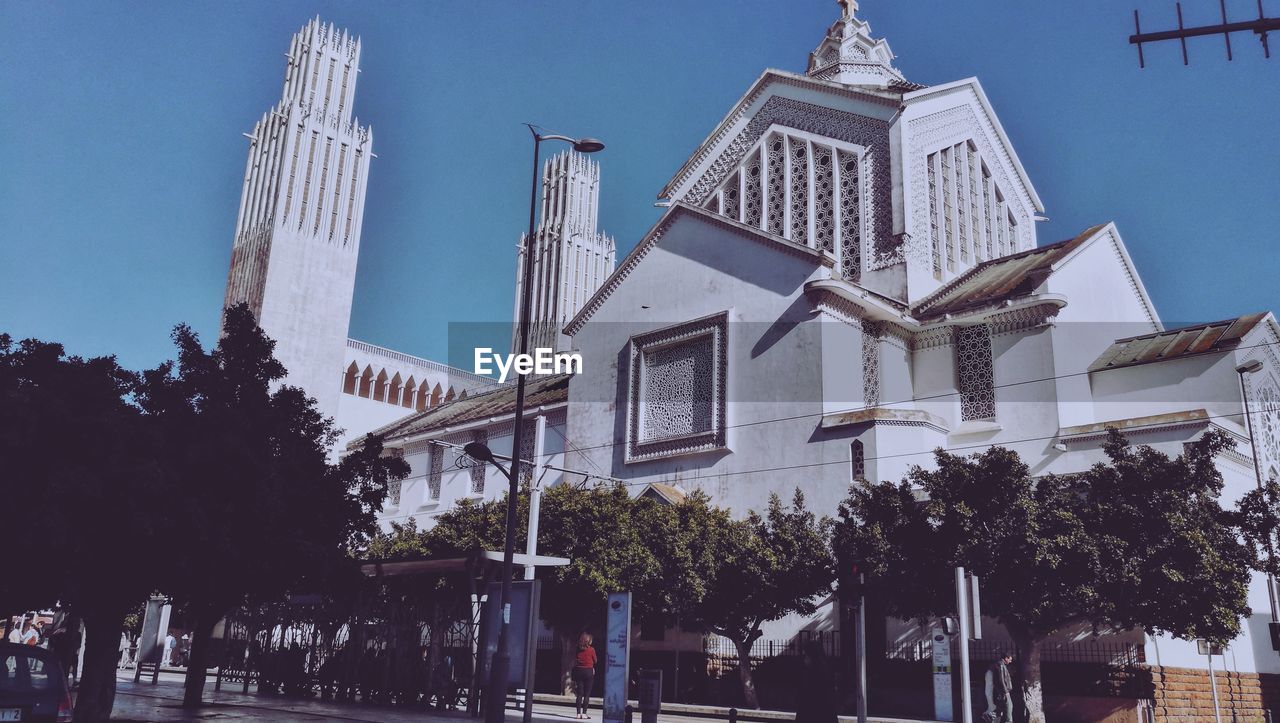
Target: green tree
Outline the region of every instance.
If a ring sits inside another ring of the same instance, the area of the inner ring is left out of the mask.
[[[1180,637],[1226,641],[1238,634],[1241,616],[1247,615],[1246,592],[1255,555],[1242,540],[1236,514],[1219,505],[1223,482],[1213,461],[1233,444],[1224,434],[1208,433],[1175,459],[1146,446],[1130,449],[1122,435],[1112,430],[1104,448],[1109,460],[1077,475],[1034,478],[1016,453],[998,447],[967,458],[936,451],[937,469],[914,468],[904,482],[856,486],[842,505],[833,543],[842,565],[856,562],[871,573],[871,594],[880,597],[891,616],[925,619],[954,613],[953,568],[962,565],[983,579],[983,612],[999,621],[1009,632],[1018,651],[1022,699],[1032,723],[1044,722],[1040,666],[1041,644],[1052,633],[1082,624],[1124,630],[1139,627]]]
[[[75,714],[77,721],[108,720],[114,701],[118,644],[125,617],[157,585],[162,541],[158,533],[169,492],[153,462],[160,445],[129,398],[137,376],[121,368],[113,357],[86,359],[66,355],[63,346],[31,339],[16,343],[7,335],[0,335],[0,458],[5,466],[0,478],[0,497],[7,501],[3,526],[6,555],[16,562],[0,590],[0,610],[48,607],[59,600],[82,616],[86,627],[86,648]]]
[[[541,616],[561,638],[561,687],[568,692],[577,635],[583,631],[604,629],[608,593],[631,591],[633,617],[671,621],[673,612],[668,603],[662,561],[668,549],[663,543],[669,538],[670,508],[649,498],[636,498],[622,484],[607,484],[584,489],[571,485],[560,485],[546,490],[542,498],[538,553],[569,558],[568,566],[543,569],[538,575],[545,581],[542,596]]]
[[[360,449],[333,463],[328,455],[338,433],[330,419],[322,417],[301,389],[278,384],[287,371],[272,355],[274,344],[257,325],[247,306],[241,304],[227,310],[222,337],[214,349],[206,352],[193,330],[181,325],[173,333],[179,360],[145,373],[136,398],[162,441],[159,460],[177,500],[165,515],[172,525],[167,541],[168,561],[161,589],[185,605],[194,634],[183,705],[191,708],[201,704],[211,630],[219,619],[248,600],[266,603],[293,591],[314,591],[350,563],[345,550],[361,545],[375,529],[375,515],[384,500],[388,481],[405,477],[409,469],[402,459],[382,455],[381,441],[369,435]]]
[[[681,520],[685,525],[680,542],[687,560],[681,566],[685,588],[678,593],[690,619],[733,642],[738,652],[740,678],[747,707],[759,707],[750,664],[750,653],[753,643],[762,636],[762,624],[793,614],[812,615],[822,594],[829,592],[836,575],[829,546],[830,520],[818,517],[806,508],[803,494],[797,489],[790,507],[785,506],[774,494],[764,515],[752,511],[744,521],[730,521],[725,514],[709,509],[703,497],[686,501]]]

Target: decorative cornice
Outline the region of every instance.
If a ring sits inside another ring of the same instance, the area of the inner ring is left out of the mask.
[[[1061,308],[1054,304],[1041,304],[1016,309],[1012,311],[993,315],[986,322],[990,324],[992,337],[1019,332],[1052,324]]]
[[[882,321],[881,326],[882,334],[881,339],[904,352],[910,352],[912,345],[913,333],[902,325],[891,322]]]
[[[853,302],[828,290],[820,289],[814,292],[814,306],[815,310],[838,321],[852,325],[860,325],[865,316],[864,310]]]
[[[948,326],[940,326],[925,329],[912,335],[911,340],[911,351],[920,351],[951,346],[954,342],[954,327]]]
[[[821,422],[821,428],[828,428],[864,424],[872,424],[878,426],[894,426],[923,427],[942,434],[949,434],[950,430],[945,420],[934,414],[921,410],[877,407],[855,411],[824,415]]]

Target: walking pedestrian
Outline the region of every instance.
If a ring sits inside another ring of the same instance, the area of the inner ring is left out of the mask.
[[[118,669],[126,669],[130,664],[129,652],[131,645],[127,633],[122,631],[119,646],[120,657],[117,665]]]
[[[985,674],[984,689],[987,700],[987,708],[983,716],[984,720],[990,723],[1013,723],[1012,681],[1008,666],[1013,661],[1013,656],[1006,651],[993,663],[989,667]]]
[[[795,723],[836,723],[838,719],[834,675],[821,643],[816,640],[810,640],[804,647],[802,678],[797,688],[798,698]]]
[[[582,720],[588,719],[587,713],[594,680],[595,668],[597,660],[596,653],[593,647],[593,638],[589,633],[583,632],[579,637],[575,663],[571,673],[571,677],[574,687],[576,700],[575,705],[576,718]]]
[[[163,658],[161,663],[161,667],[172,667],[172,660],[176,645],[176,639],[170,632],[166,634],[164,642]]]

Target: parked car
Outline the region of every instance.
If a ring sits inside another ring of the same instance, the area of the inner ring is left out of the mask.
[[[72,720],[72,703],[65,676],[52,651],[35,646],[3,642],[0,646],[0,723],[62,722]]]

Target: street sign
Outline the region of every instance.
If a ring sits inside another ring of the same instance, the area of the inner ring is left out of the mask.
[[[939,628],[934,628],[932,632],[933,666],[932,664],[935,717],[937,721],[954,721],[951,654],[950,645],[950,638]]]
[[[607,631],[605,643],[605,681],[603,707],[603,723],[624,723],[625,709],[627,705],[629,672],[629,645],[631,637],[631,592],[609,593],[607,604]]]
[[[1210,655],[1223,655],[1223,648],[1218,645],[1213,645],[1211,648],[1207,641],[1203,639],[1197,639],[1196,641],[1198,654],[1207,656]]]

